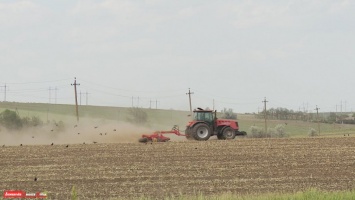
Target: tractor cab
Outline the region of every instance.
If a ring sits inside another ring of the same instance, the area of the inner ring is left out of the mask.
[[[193,120],[196,121],[202,121],[207,123],[211,125],[212,125],[215,119],[214,112],[211,110],[204,110],[199,108],[198,110],[194,110],[193,116]]]

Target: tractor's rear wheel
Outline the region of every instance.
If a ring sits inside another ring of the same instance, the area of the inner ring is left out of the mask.
[[[232,139],[234,139],[236,136],[234,129],[233,129],[230,127],[225,127],[222,132],[222,138],[227,140]]]
[[[192,135],[195,140],[201,140],[199,141],[207,140],[209,139],[211,135],[211,131],[209,126],[205,124],[201,123],[202,124],[198,124],[193,127],[192,131]]]

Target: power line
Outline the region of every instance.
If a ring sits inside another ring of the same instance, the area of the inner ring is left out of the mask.
[[[69,78],[65,79],[54,80],[42,81],[28,82],[11,82],[8,84],[15,84],[13,85],[18,84],[26,84],[24,85],[31,84],[44,83],[55,82],[66,81],[71,79]]]
[[[54,100],[56,101],[54,102],[56,105],[57,101],[57,90],[58,90],[56,86],[53,90],[50,86],[48,90],[49,90],[49,104],[51,104],[51,99],[52,99],[51,95],[51,91],[54,90],[55,94]]]
[[[129,92],[134,92],[138,93],[136,92],[143,93],[154,93],[171,92],[179,92],[185,90],[183,89],[177,89],[173,90],[169,89],[165,90],[144,90],[146,91],[140,90],[130,90],[119,88],[114,87],[105,85],[92,82],[81,79],[81,81],[101,87],[106,88],[117,90]]]

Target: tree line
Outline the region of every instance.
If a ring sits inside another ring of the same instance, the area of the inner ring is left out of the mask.
[[[271,108],[267,110],[266,111],[267,118],[271,120],[292,120],[313,121],[318,121],[325,123],[338,123],[355,124],[355,119],[354,121],[355,114],[341,113],[329,112],[331,113],[320,113],[317,119],[317,114],[315,113],[311,113],[299,111],[293,111],[295,110],[280,107],[278,108]],[[256,114],[256,117],[261,119],[265,117],[265,111],[263,111]]]

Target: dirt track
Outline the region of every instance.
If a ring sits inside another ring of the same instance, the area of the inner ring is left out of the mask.
[[[177,142],[145,144],[134,143],[70,145],[21,146],[0,147],[0,187],[2,191],[10,189],[24,190],[28,192],[38,192],[47,191],[51,199],[70,199],[71,186],[75,185],[80,199],[105,199],[117,197],[131,198],[143,195],[147,196],[158,197],[201,192],[205,194],[216,194],[230,191],[236,193],[293,192],[313,187],[325,190],[346,190],[355,188],[355,137],[344,137],[342,138],[269,139],[242,139],[230,141],[222,141],[212,140],[205,142]],[[38,180],[34,181],[35,176]]]

